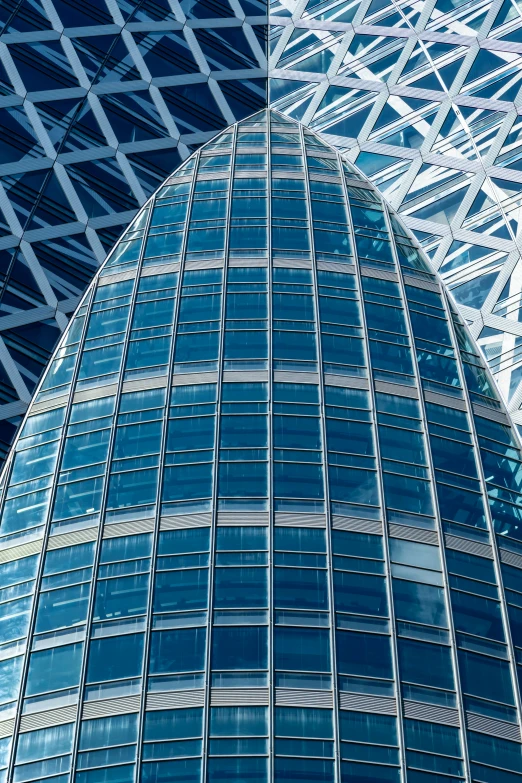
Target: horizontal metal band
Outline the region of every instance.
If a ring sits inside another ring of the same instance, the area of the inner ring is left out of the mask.
[[[388,527],[390,537],[399,539],[419,542],[433,545],[437,545],[439,541],[437,532],[435,531],[390,523]]]
[[[168,384],[168,380],[166,376],[159,377],[142,378],[138,378],[126,381],[122,384],[122,393],[132,392],[155,389],[160,389],[165,388]]]
[[[464,400],[435,392],[426,390],[424,392],[424,398],[426,402],[437,404],[454,409],[464,411],[468,410],[464,401]]]
[[[217,525],[258,525],[265,526],[269,524],[269,512],[242,512],[224,511],[217,514]]]
[[[86,702],[83,707],[82,718],[86,719],[121,714],[127,714],[140,711],[141,696],[137,694],[130,696]]]
[[[69,399],[68,395],[60,395],[58,396],[35,402],[31,407],[30,415],[46,412],[61,407],[65,407]]]
[[[369,379],[362,377],[353,377],[326,373],[324,376],[324,381],[325,385],[365,390],[369,390]]]
[[[269,704],[269,688],[211,688],[210,699],[211,706],[231,706],[250,705],[265,706]]]
[[[145,277],[158,275],[172,273],[179,271],[180,265],[179,261],[174,261],[169,263],[150,266],[142,266],[140,273],[140,277]]]
[[[476,714],[467,712],[466,715],[466,723],[468,729],[482,733],[519,742],[521,741],[520,729],[518,725]]]
[[[172,386],[180,386],[197,384],[202,383],[217,383],[218,375],[216,371],[209,372],[192,373],[173,375],[172,378]]]
[[[148,519],[136,520],[118,523],[106,524],[103,530],[103,539],[115,538],[121,536],[134,535],[147,532],[150,532],[154,530],[155,521],[153,517]]]
[[[447,548],[491,559],[493,559],[493,551],[490,545],[451,535],[452,534],[444,534],[444,541]]]
[[[495,421],[495,422],[509,426],[510,422],[508,417],[503,411],[473,403],[472,405],[473,411],[477,415],[487,419]]]
[[[205,693],[203,689],[167,692],[149,693],[146,698],[146,710],[152,710],[175,709],[203,706]]]
[[[26,543],[6,548],[0,550],[0,563],[6,563],[36,554],[37,554],[41,551],[43,542],[42,538],[30,541]]]
[[[382,535],[383,533],[383,526],[381,521],[355,518],[333,515],[331,521],[332,528],[342,530],[371,534]]]
[[[277,512],[274,515],[274,524],[278,526],[307,527],[321,528],[326,526],[326,514],[301,513]]]
[[[378,697],[364,694],[354,693],[349,693],[342,691],[339,694],[339,705],[341,709],[356,711],[370,712],[382,714],[397,715],[397,707],[395,699],[386,697]]]
[[[403,702],[403,713],[405,717],[431,722],[440,723],[445,725],[460,726],[459,715],[457,709],[443,707],[436,705],[404,699]]]
[[[109,285],[127,280],[136,278],[136,269],[131,269],[104,275],[103,272],[99,278],[98,285],[101,287],[107,285]]]
[[[421,289],[435,292],[440,293],[440,289],[439,285],[435,282],[430,281],[404,274],[404,282],[408,285]]]
[[[275,688],[275,705],[300,706],[326,708],[332,709],[333,705],[333,695],[331,691],[327,690],[298,689],[286,688]]]
[[[408,398],[417,399],[419,398],[418,390],[414,387],[406,386],[385,381],[376,380],[374,384],[376,392],[385,393]]]
[[[160,530],[168,530],[186,528],[208,526],[211,524],[211,513],[201,512],[203,513],[188,514],[176,516],[162,516],[160,522]]]
[[[91,527],[52,536],[48,539],[47,550],[54,550],[96,540],[98,535],[98,526]]]
[[[508,551],[500,547],[499,552],[501,561],[516,568],[522,569],[522,555],[520,555],[510,551]]]
[[[319,376],[317,373],[309,372],[298,373],[296,372],[276,370],[273,374],[274,382],[293,383],[298,383],[319,384]]]
[[[361,264],[361,275],[365,277],[381,279],[394,282],[398,282],[399,280],[398,274],[395,272],[377,268],[373,267],[365,266]]]
[[[22,715],[20,723],[20,732],[25,732],[43,728],[65,724],[76,720],[78,706],[77,704],[49,710],[43,712],[31,713]]]
[[[74,404],[94,400],[96,399],[109,397],[117,393],[117,384],[110,384],[112,385],[100,386],[78,391],[74,394],[73,403]]]
[[[12,735],[14,730],[14,718],[10,718],[1,722],[0,723],[0,739],[8,737]]]

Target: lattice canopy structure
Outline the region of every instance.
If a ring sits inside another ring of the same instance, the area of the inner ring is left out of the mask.
[[[277,112],[263,112],[230,127],[187,160],[154,194],[109,256],[78,309],[45,375],[4,473],[0,527],[1,646],[0,653],[0,762],[2,780],[95,783],[238,781],[444,783],[515,783],[521,779],[522,545],[519,442],[479,351],[414,239],[376,190],[311,131]]]
[[[0,8],[0,459],[4,459],[44,369],[82,294],[119,236],[157,187],[192,151],[229,125],[268,105],[309,125],[370,176],[423,244],[435,269],[439,270],[487,358],[517,424],[522,421],[520,296],[522,289],[519,246],[520,137],[521,10],[513,0],[482,0],[475,2],[372,0],[281,0],[103,0],[4,0]]]

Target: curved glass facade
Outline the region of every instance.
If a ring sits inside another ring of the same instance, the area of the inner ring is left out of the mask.
[[[119,242],[85,297],[43,380],[4,476],[0,538],[0,757],[2,780],[90,783],[259,781],[385,783],[515,783],[522,780],[519,666],[522,662],[522,546],[519,444],[477,349],[411,237],[374,189],[311,132],[275,112],[262,113],[231,127],[192,156],[154,195]]]

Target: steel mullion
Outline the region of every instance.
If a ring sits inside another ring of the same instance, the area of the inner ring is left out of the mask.
[[[266,112],[267,154],[267,292],[268,321],[267,325],[268,355],[268,466],[268,532],[269,540],[268,563],[269,607],[268,644],[268,692],[269,696],[268,719],[268,750],[269,780],[275,780],[275,753],[274,742],[275,720],[275,683],[274,672],[275,668],[274,651],[274,529],[273,470],[273,335],[273,307],[272,298],[273,294],[272,275],[273,266],[272,251],[272,184],[271,155],[271,137],[272,115],[268,108]]]
[[[509,663],[513,689],[518,718],[519,731],[522,726],[522,702],[518,677],[514,646],[511,633],[511,629],[504,590],[497,535],[496,534],[489,501],[488,489],[484,472],[480,447],[475,422],[475,415],[464,373],[463,363],[453,321],[453,317],[444,291],[441,291],[447,315],[450,333],[453,338],[457,363],[461,377],[464,396],[467,406],[472,438],[476,456],[476,462],[479,479],[482,490],[483,501],[492,550],[494,567],[498,585],[501,611],[507,646],[510,658]],[[489,371],[484,363],[491,385],[496,389],[496,385],[489,375]],[[515,426],[511,429],[515,433]],[[515,435],[515,441],[519,440]],[[473,346],[474,341],[470,340]]]
[[[321,329],[321,320],[319,302],[319,291],[317,276],[317,261],[315,253],[314,231],[309,174],[303,125],[299,124],[299,131],[304,172],[304,179],[312,261],[312,270],[317,352],[319,393],[320,397],[320,421],[322,441],[322,459],[326,530],[325,530],[329,602],[330,628],[330,657],[332,682],[330,690],[332,697],[334,744],[334,768],[335,780],[342,781],[341,770],[338,681],[337,673],[335,603],[334,599],[332,543],[332,519],[330,502],[326,424],[324,369],[322,354]],[[342,173],[341,161],[337,158],[338,164]]]
[[[73,401],[75,387],[79,371],[84,343],[90,318],[94,296],[93,293],[97,280],[89,288],[78,308],[86,306],[85,318],[77,350],[74,369],[69,388],[69,393],[60,436],[60,443],[55,464],[52,487],[50,496],[36,576],[29,622],[26,637],[26,645],[15,714],[9,764],[7,770],[7,781],[12,780],[22,713],[22,708],[25,691],[40,592],[40,588],[51,527],[51,523],[58,483],[59,470],[65,445],[69,419]],[[9,486],[7,471],[11,474],[15,458],[15,449],[22,431],[20,426],[17,438],[12,448],[12,459],[5,473],[4,498]],[[35,401],[47,374],[43,375],[34,398]],[[62,339],[65,340],[73,325],[74,317]],[[49,363],[49,367],[60,349],[60,343]],[[31,405],[24,420],[24,425],[31,412]]]
[[[154,195],[148,203],[149,211],[144,229],[142,244],[136,270],[124,340],[120,367],[120,371],[115,394],[115,403],[112,426],[107,455],[105,479],[100,510],[100,519],[93,566],[92,585],[90,593],[86,622],[86,632],[79,683],[79,708],[76,720],[71,757],[70,781],[73,781],[75,775],[80,731],[82,719],[82,713],[88,657],[90,649],[90,637],[94,607],[94,603],[98,582],[97,577],[103,536],[111,466],[117,429],[117,423],[125,372],[125,365],[127,357],[132,323],[145,250],[147,237],[149,232],[155,201]]]
[[[211,685],[211,650],[213,619],[215,556],[215,547],[217,520],[219,456],[220,421],[223,374],[227,279],[229,248],[231,206],[237,139],[238,123],[230,128],[233,134],[230,168],[228,174],[228,194],[222,281],[222,295],[220,319],[220,331],[217,379],[217,391],[215,421],[213,475],[211,511],[210,547],[209,562],[209,586],[205,665],[205,683],[203,725],[202,783],[207,779],[208,748],[209,736]]]
[[[351,204],[346,183],[346,174],[343,169],[341,177],[343,189],[348,207],[348,222],[352,236],[355,268],[359,292],[361,320],[363,332],[368,371],[369,394],[371,403],[371,411],[373,415],[373,423],[375,454],[377,469],[377,479],[381,501],[383,546],[386,577],[386,590],[389,607],[390,623],[390,637],[392,656],[392,661],[395,683],[395,690],[397,713],[397,724],[401,773],[402,780],[406,782],[406,763],[403,714],[400,687],[400,676],[398,658],[398,647],[394,604],[393,600],[391,566],[389,550],[389,544],[383,474],[379,437],[376,400],[370,349],[370,345],[365,310],[365,302],[362,281],[362,273],[357,249],[355,232],[351,210]]]
[[[173,386],[172,381],[178,322],[187,243],[188,239],[188,226],[192,207],[197,168],[200,156],[199,150],[195,155],[195,164],[191,173],[192,178],[188,197],[185,227],[182,243],[174,309],[172,323],[172,336],[168,362],[165,407],[160,448],[158,481],[156,499],[156,513],[154,523],[147,609],[144,648],[144,656],[142,674],[142,688],[140,701],[139,722],[136,761],[136,782],[140,779],[146,706],[148,687],[148,672],[150,657],[150,645],[152,633],[153,607],[157,566],[157,553],[159,540],[161,519],[161,502],[165,472],[165,457],[169,420],[171,395]]]
[[[431,449],[431,440],[424,397],[424,392],[416,355],[415,337],[410,316],[409,301],[406,294],[405,283],[396,247],[396,239],[392,229],[390,217],[386,208],[386,221],[392,244],[392,250],[397,268],[398,281],[403,299],[405,316],[410,334],[413,367],[419,394],[418,402],[422,413],[426,455],[430,476],[431,495],[437,526],[437,535],[441,561],[445,600],[445,606],[447,615],[451,645],[451,656],[454,670],[455,686],[462,741],[462,750],[466,779],[471,780],[470,762],[467,744],[465,715],[463,706],[462,687],[458,660],[456,636],[451,601],[451,594],[445,553],[444,536],[436,486],[436,477]]]

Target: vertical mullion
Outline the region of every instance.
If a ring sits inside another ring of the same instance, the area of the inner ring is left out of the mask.
[[[498,584],[501,611],[506,638],[506,645],[509,651],[509,663],[517,712],[519,730],[522,726],[522,704],[517,674],[515,653],[504,590],[497,539],[489,503],[488,491],[482,462],[482,458],[475,423],[473,408],[465,378],[462,359],[454,327],[452,313],[443,290],[442,295],[451,335],[453,339],[457,363],[461,377],[465,400],[467,405],[473,444],[476,454],[476,462],[479,479],[482,490],[483,500],[493,555],[494,569]],[[492,387],[496,388],[495,382],[491,379]],[[515,427],[511,428],[515,433]],[[517,435],[514,440],[518,440]]]
[[[132,322],[133,317],[148,233],[150,228],[155,200],[155,195],[150,202],[150,208],[144,231],[142,244],[136,270],[124,340],[119,375],[115,397],[115,405],[107,455],[105,478],[100,509],[100,519],[97,538],[95,544],[95,555],[93,565],[91,588],[89,598],[86,622],[86,633],[81,666],[79,684],[79,707],[75,725],[71,761],[70,781],[74,781],[82,716],[83,700],[88,658],[90,650],[90,637],[94,607],[94,603],[97,587],[97,577],[102,543],[109,484],[110,480],[110,469],[116,435],[119,406],[123,386]]]
[[[57,489],[58,475],[66,440],[66,436],[74,395],[74,390],[78,375],[85,339],[90,318],[95,291],[99,277],[99,274],[84,296],[79,308],[86,306],[85,318],[77,350],[76,359],[69,392],[55,465],[52,487],[48,507],[35,583],[29,623],[26,636],[26,645],[15,714],[9,764],[7,770],[7,780],[11,780],[14,766],[26,684],[40,592],[40,588],[51,527],[51,521]],[[15,447],[23,430],[20,426],[18,436],[12,448],[12,457],[8,469],[10,477],[15,458]],[[9,484],[6,471],[5,478],[3,503]],[[40,388],[45,380],[46,374],[44,374],[33,399],[36,400]],[[64,340],[74,323],[74,316],[63,338]],[[24,423],[32,411],[29,407]],[[78,705],[82,702],[78,691]],[[59,344],[55,354],[61,349]],[[54,359],[54,354],[49,363]]]
[[[454,674],[462,741],[462,750],[466,779],[471,780],[470,764],[465,733],[466,729],[465,713],[463,708],[462,687],[458,662],[456,636],[453,618],[448,572],[445,555],[444,539],[436,486],[436,478],[431,450],[431,444],[422,383],[416,356],[415,340],[409,310],[409,304],[406,294],[405,285],[395,243],[395,236],[393,232],[389,215],[386,208],[385,218],[391,242],[393,254],[397,269],[398,280],[403,300],[405,316],[409,330],[414,371],[419,394],[419,404],[422,416],[427,459],[430,476],[431,496],[437,524],[437,535],[441,560],[446,609],[451,643],[451,656],[454,670]]]
[[[156,499],[156,513],[154,523],[153,537],[151,553],[148,600],[147,605],[141,692],[136,762],[136,781],[139,781],[142,756],[145,716],[148,685],[148,672],[152,631],[154,591],[161,518],[161,502],[164,483],[165,469],[165,456],[168,430],[173,369],[179,312],[187,242],[188,238],[188,228],[192,206],[200,152],[195,155],[195,164],[191,173],[192,178],[187,205],[186,222],[182,243],[172,325],[172,334],[167,373],[167,380],[165,406],[160,446],[159,463],[159,470]]]
[[[209,569],[209,582],[205,669],[205,681],[203,731],[202,783],[207,779],[211,684],[211,652],[213,616],[216,529],[218,516],[217,511],[218,497],[219,455],[220,422],[223,373],[227,280],[232,192],[237,139],[237,123],[232,127],[233,137],[229,175],[224,257],[223,266],[219,348],[215,429],[214,446],[213,479],[211,507],[211,519]]]
[[[329,494],[328,466],[324,390],[324,376],[322,356],[321,327],[317,274],[310,186],[303,127],[300,123],[299,130],[303,160],[305,191],[311,248],[314,305],[316,329],[319,392],[320,398],[320,420],[322,443],[322,461],[326,528],[325,533],[327,552],[327,563],[330,624],[330,653],[332,684],[331,688],[332,700],[334,739],[334,750],[335,754],[334,767],[335,780],[340,783],[341,779],[340,745],[339,732],[339,706],[337,672],[335,607],[334,600],[332,546],[331,537],[331,514]]]
[[[269,703],[268,711],[269,751],[269,780],[275,780],[275,754],[274,745],[275,723],[275,681],[274,672],[275,668],[274,651],[274,593],[273,583],[274,575],[273,566],[274,556],[273,552],[274,546],[273,454],[273,335],[272,270],[273,266],[272,257],[272,182],[271,159],[271,114],[268,109],[266,113],[267,141],[267,247],[268,259],[267,263],[268,331],[267,335],[268,345],[268,463],[268,493],[269,513],[268,524],[269,546],[268,558],[269,602],[268,651],[268,671]]]
[[[398,658],[398,647],[395,614],[392,589],[388,531],[382,466],[379,439],[376,403],[369,339],[365,310],[365,306],[360,265],[357,249],[350,202],[343,169],[341,168],[342,185],[348,209],[348,221],[352,237],[355,267],[360,299],[360,308],[368,370],[369,391],[373,421],[377,476],[381,501],[383,546],[386,576],[386,588],[389,607],[392,660],[395,682],[395,689],[397,713],[397,726],[399,741],[399,749],[402,781],[406,781],[406,762],[403,717]]]

